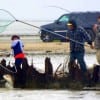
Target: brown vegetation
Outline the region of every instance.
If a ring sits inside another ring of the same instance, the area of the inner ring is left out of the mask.
[[[25,52],[44,52],[49,51],[53,53],[68,53],[69,51],[69,43],[54,42],[45,43],[41,42],[26,42],[24,43],[25,47],[24,48]],[[11,52],[9,51],[11,51],[10,47],[10,43],[8,42],[0,42],[0,51],[6,52],[5,51]],[[91,53],[95,52],[95,50],[93,50],[88,47],[86,47],[86,52]]]

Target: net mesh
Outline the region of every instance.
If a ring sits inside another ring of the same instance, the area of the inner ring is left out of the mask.
[[[0,33],[4,31],[5,31],[5,30],[7,27],[8,26],[14,22],[15,22],[15,18],[7,11],[2,9],[0,9]]]

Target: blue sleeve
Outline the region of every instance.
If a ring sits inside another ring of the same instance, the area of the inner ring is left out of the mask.
[[[18,42],[19,41],[16,40],[12,41],[11,48],[15,47]]]

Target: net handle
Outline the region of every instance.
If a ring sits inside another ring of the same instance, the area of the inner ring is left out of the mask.
[[[17,22],[19,22],[33,27],[44,30],[50,33],[61,37],[66,39],[70,39],[69,40],[74,42],[85,46],[90,47],[90,46],[82,43],[70,38],[66,37],[62,35],[49,30],[44,28],[41,28],[39,27],[28,23],[17,19],[13,16],[14,15],[9,12],[9,11],[2,9],[0,9],[1,10],[7,13],[14,18],[14,21],[7,25],[6,26],[10,25],[11,24],[16,21]],[[3,26],[2,25],[2,27],[3,27]]]

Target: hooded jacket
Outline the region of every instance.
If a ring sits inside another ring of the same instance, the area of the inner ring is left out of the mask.
[[[91,38],[89,35],[85,30],[83,30],[82,28],[79,28],[79,27],[78,28],[76,22],[74,20],[69,21],[68,23],[71,23],[73,25],[73,29],[70,30],[68,30],[68,32],[67,32],[67,36],[69,39],[70,40],[70,50],[71,52],[84,52],[84,44],[85,42],[88,42],[88,44],[92,44]],[[74,40],[73,42],[72,40]],[[76,41],[76,42],[75,42]]]

